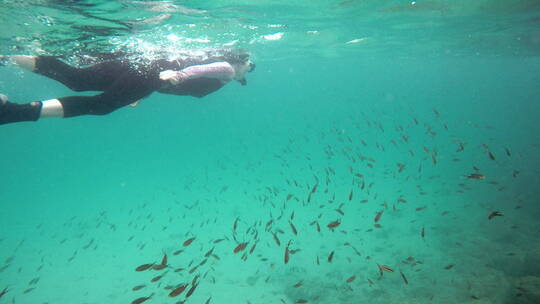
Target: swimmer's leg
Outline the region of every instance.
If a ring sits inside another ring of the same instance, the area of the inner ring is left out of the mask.
[[[7,101],[7,97],[3,96],[0,105],[0,124],[3,124],[22,121],[35,121],[43,117],[71,117],[85,115],[106,115],[120,108],[138,101],[148,96],[159,87],[160,83],[137,73],[124,75],[109,85],[109,88],[100,94],[92,96],[71,96],[25,104],[18,104]]]
[[[106,91],[114,81],[119,77],[130,70],[130,66],[119,60],[100,63],[85,68],[73,67],[63,62],[56,57],[52,56],[11,56],[11,60],[16,63],[19,67],[55,80],[65,85],[73,91]]]

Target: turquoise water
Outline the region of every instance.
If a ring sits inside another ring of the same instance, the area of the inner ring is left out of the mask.
[[[258,69],[248,75],[248,86],[232,83],[202,99],[154,93],[135,108],[124,108],[105,116],[88,116],[0,126],[0,291],[9,288],[0,303],[131,303],[138,298],[152,296],[146,303],[177,303],[184,300],[195,279],[197,286],[185,303],[527,303],[540,303],[540,231],[539,227],[540,141],[538,130],[540,79],[540,5],[535,1],[361,1],[258,1],[1,1],[0,46],[1,54],[55,54],[74,62],[77,56],[95,51],[132,50],[152,55],[157,49],[239,47],[251,50]],[[0,68],[0,91],[19,103],[74,95],[69,89],[49,79],[9,65]],[[169,257],[165,270],[134,271],[138,266],[149,263],[161,264],[164,253]],[[181,284],[189,284],[182,294],[173,298],[168,293]],[[249,242],[244,250],[233,252],[239,243]],[[484,179],[466,178],[473,173],[484,175]],[[182,244],[194,236],[195,240],[187,247]],[[487,217],[498,211],[504,216]],[[328,225],[340,222],[332,231]]]

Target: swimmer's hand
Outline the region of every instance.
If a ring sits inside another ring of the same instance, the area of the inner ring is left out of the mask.
[[[186,74],[184,72],[180,71],[167,70],[165,71],[160,72],[160,80],[170,83],[172,85],[177,85],[184,81],[188,78]]]

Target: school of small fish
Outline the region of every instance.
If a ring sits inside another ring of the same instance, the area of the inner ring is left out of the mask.
[[[272,153],[272,159],[281,165],[274,169],[282,180],[280,185],[249,185],[254,191],[245,191],[246,207],[264,211],[264,216],[254,211],[253,216],[237,215],[220,234],[209,235],[205,228],[222,220],[211,216],[202,217],[187,230],[174,232],[174,240],[160,248],[150,248],[158,253],[155,257],[125,270],[127,276],[138,276],[140,283],[125,288],[132,294],[132,304],[151,303],[188,303],[196,295],[205,299],[204,304],[212,303],[211,285],[221,280],[215,269],[225,257],[233,257],[238,264],[254,260],[267,270],[256,272],[267,283],[273,280],[271,271],[309,265],[316,267],[329,267],[341,263],[359,266],[350,268],[350,272],[341,274],[335,288],[342,288],[344,292],[358,288],[380,285],[388,278],[398,279],[403,286],[414,286],[416,274],[423,271],[425,262],[410,255],[397,256],[393,259],[383,258],[375,252],[368,253],[363,247],[363,236],[384,231],[396,221],[408,221],[407,230],[413,230],[417,240],[427,244],[432,236],[438,233],[434,220],[424,220],[423,213],[437,210],[437,218],[442,221],[456,212],[455,208],[433,204],[431,194],[444,188],[458,196],[472,191],[476,186],[491,187],[494,192],[504,192],[519,175],[520,169],[512,167],[514,154],[508,146],[498,143],[475,143],[459,138],[437,109],[433,109],[432,117],[423,121],[415,116],[402,123],[383,123],[365,114],[349,120],[355,128],[346,130],[338,126],[325,130],[320,130],[318,136],[290,138],[285,146]],[[156,225],[157,216],[137,214],[133,208],[129,213],[132,218],[127,227],[134,232],[126,241],[142,251],[148,250],[144,237],[138,236],[136,232],[143,232],[147,226]],[[319,303],[319,297],[312,292],[301,292],[310,288],[308,277],[292,281],[287,287],[294,295],[280,300],[284,303]],[[158,222],[168,234],[175,220],[189,218],[198,209],[205,209],[203,199],[189,203],[177,201],[180,211],[168,210],[169,220]],[[494,225],[509,218],[507,210],[494,210],[487,203],[482,221]],[[87,243],[66,259],[67,263],[77,262],[79,253],[99,247],[98,239],[90,238]],[[383,180],[397,180],[410,189],[391,191],[375,182]],[[121,224],[112,223],[104,210],[98,217],[98,225],[107,227],[113,234]],[[442,272],[460,268],[459,261],[445,261],[437,267]],[[30,293],[36,288],[40,278],[36,278],[18,293]],[[15,294],[15,286],[7,286],[0,293],[0,304],[7,295]],[[506,169],[506,176],[491,176],[493,166]],[[219,186],[218,196],[231,192],[234,187],[230,185]],[[441,180],[441,187],[434,189],[423,184],[427,181]],[[378,135],[377,140],[371,140],[361,135],[367,130]],[[389,152],[403,156],[399,159],[386,159],[385,154]],[[0,266],[0,273],[11,265],[12,257]],[[308,144],[321,149],[304,151],[301,147]],[[463,159],[477,159],[478,163],[461,164]],[[455,172],[445,173],[451,166],[455,166]],[[76,225],[74,217],[66,226]],[[186,184],[185,189],[190,192],[192,185]],[[145,210],[149,205],[145,203],[140,209]],[[438,171],[438,167],[446,165],[445,169]],[[257,303],[254,299],[245,303]],[[480,296],[471,293],[471,298]],[[46,264],[44,259],[40,268]]]

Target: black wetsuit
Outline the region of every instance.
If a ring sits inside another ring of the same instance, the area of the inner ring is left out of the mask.
[[[188,66],[223,61],[222,58],[199,60],[180,60],[170,61],[162,59],[149,62],[133,62],[124,58],[120,58],[102,62],[88,67],[80,68],[68,65],[52,56],[37,56],[34,72],[48,77],[58,81],[74,91],[103,91],[103,93],[93,96],[71,96],[58,98],[63,107],[64,117],[70,117],[82,115],[105,115],[117,109],[133,103],[149,95],[155,91],[170,94],[202,97],[219,89],[225,84],[221,80],[205,77],[187,80],[175,86],[168,85],[159,78],[160,72],[167,70],[178,71]]]

